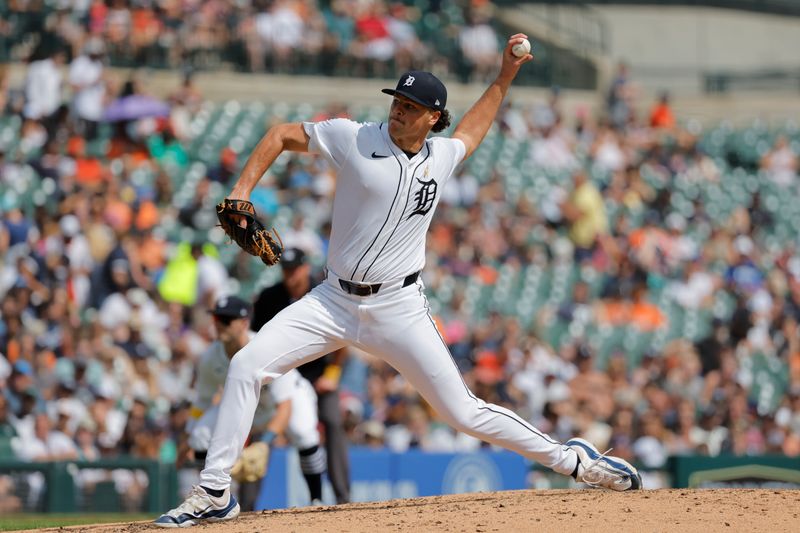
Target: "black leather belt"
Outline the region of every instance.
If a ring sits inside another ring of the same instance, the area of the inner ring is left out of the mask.
[[[374,284],[362,284],[348,281],[343,279],[339,279],[339,283],[342,289],[349,294],[360,296],[368,296],[376,294],[383,285],[382,283]],[[415,283],[420,275],[420,270],[404,278],[402,286],[403,288]]]

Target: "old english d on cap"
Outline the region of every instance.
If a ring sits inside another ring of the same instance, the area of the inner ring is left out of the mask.
[[[391,95],[401,95],[419,104],[432,109],[440,111],[444,111],[447,99],[447,91],[443,83],[435,76],[432,73],[424,71],[409,71],[402,75],[399,80],[395,89],[383,89],[382,92]]]

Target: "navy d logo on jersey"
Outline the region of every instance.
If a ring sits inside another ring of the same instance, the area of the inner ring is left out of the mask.
[[[413,210],[410,214],[408,218],[410,218],[415,215],[419,215],[424,216],[431,210],[434,204],[438,187],[437,182],[432,178],[428,181],[423,181],[418,178],[415,179],[423,186],[414,194],[414,200],[416,204]]]

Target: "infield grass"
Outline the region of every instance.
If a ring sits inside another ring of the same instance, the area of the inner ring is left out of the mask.
[[[75,513],[69,514],[19,513],[21,514],[12,514],[0,517],[0,531],[26,530],[55,527],[101,523],[130,522],[155,519],[153,515],[140,513],[134,514],[112,513],[80,514]]]

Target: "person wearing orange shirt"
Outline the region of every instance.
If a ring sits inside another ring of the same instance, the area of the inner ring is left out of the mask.
[[[650,116],[650,126],[654,128],[671,129],[675,127],[676,123],[674,115],[669,102],[669,95],[667,92],[663,92],[660,96],[658,101],[651,111]]]

